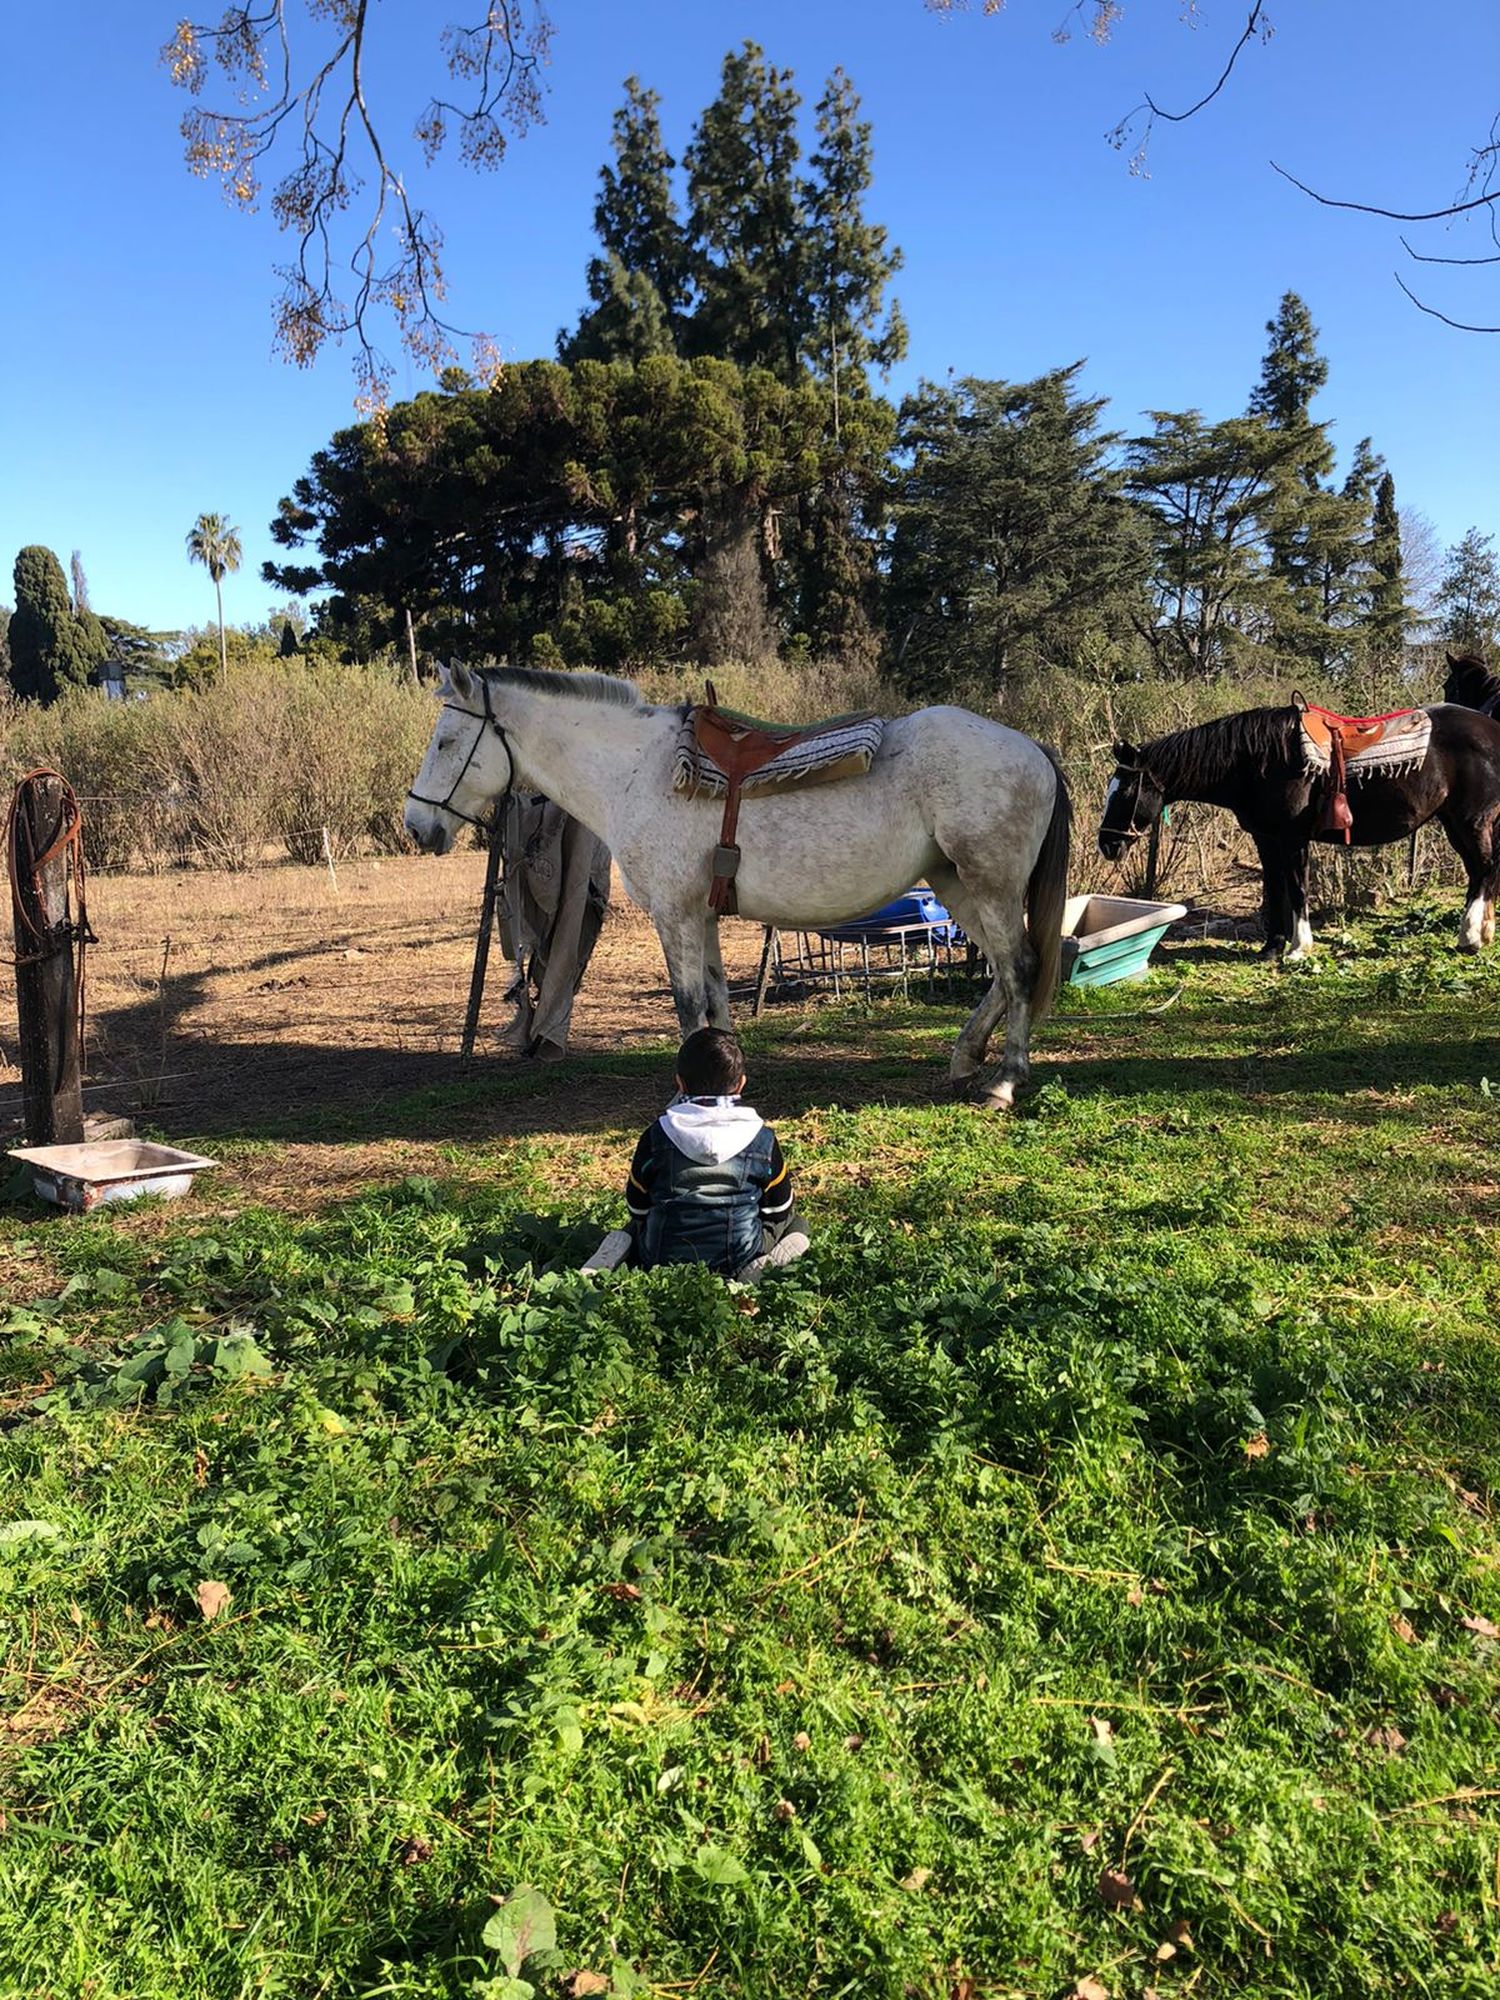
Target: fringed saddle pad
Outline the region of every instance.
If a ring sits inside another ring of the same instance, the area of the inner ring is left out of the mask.
[[[740,791],[746,798],[800,784],[821,784],[867,772],[881,744],[885,725],[881,717],[856,713],[798,730],[784,748],[741,779]],[[730,776],[697,739],[697,708],[687,710],[678,739],[673,768],[673,790],[690,795],[726,796],[730,788]],[[789,733],[720,708],[714,712],[722,723],[773,736]]]
[[[1334,738],[1340,740],[1350,782],[1376,774],[1393,775],[1416,769],[1427,756],[1432,722],[1427,710],[1402,711],[1378,717],[1346,718],[1316,707],[1304,707],[1300,719],[1304,766],[1310,773],[1328,773],[1334,760]]]

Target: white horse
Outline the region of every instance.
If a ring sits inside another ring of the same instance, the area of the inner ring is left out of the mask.
[[[1064,781],[1049,753],[1025,736],[957,707],[933,707],[890,722],[868,774],[825,785],[746,798],[739,819],[738,913],[757,923],[792,929],[821,928],[867,914],[924,878],[986,955],[994,979],[960,1035],[949,1073],[956,1092],[971,1095],[999,1016],[1007,1015],[1003,1058],[984,1101],[1007,1109],[1027,1077],[1030,1029],[1049,1008],[1059,977],[1071,810]],[[709,889],[724,802],[674,793],[671,776],[684,710],[647,704],[633,685],[604,675],[505,668],[472,671],[456,666],[443,672],[437,725],[404,811],[407,828],[419,848],[447,853],[464,823],[478,826],[512,783],[545,794],[609,845],[631,897],[647,910],[660,937],[682,1033],[730,1023],[727,987]]]

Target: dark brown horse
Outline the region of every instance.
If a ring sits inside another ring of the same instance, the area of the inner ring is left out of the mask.
[[[1476,653],[1455,654],[1449,653],[1447,657],[1448,672],[1443,691],[1443,701],[1466,707],[1491,716],[1500,715],[1500,678],[1486,667],[1482,657]]]
[[[1115,743],[1116,769],[1107,791],[1098,839],[1102,855],[1112,860],[1151,829],[1166,804],[1186,798],[1230,810],[1256,845],[1262,868],[1262,915],[1268,956],[1299,958],[1313,945],[1305,895],[1309,843],[1342,839],[1322,826],[1329,791],[1326,774],[1307,768],[1298,707],[1238,712],[1143,744]],[[1348,767],[1353,845],[1374,847],[1403,839],[1430,820],[1438,820],[1468,872],[1468,887],[1458,946],[1472,952],[1493,941],[1495,897],[1500,887],[1500,722],[1461,706],[1438,704],[1425,710],[1432,726],[1424,758],[1411,769],[1360,774],[1357,760]]]

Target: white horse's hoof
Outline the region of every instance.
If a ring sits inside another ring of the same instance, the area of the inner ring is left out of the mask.
[[[983,1093],[980,1101],[985,1108],[1004,1112],[1014,1110],[1017,1087],[1015,1080],[1003,1079],[989,1086]]]

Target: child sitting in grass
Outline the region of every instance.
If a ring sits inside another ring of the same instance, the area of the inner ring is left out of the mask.
[[[625,1185],[634,1262],[644,1267],[697,1261],[724,1275],[735,1275],[764,1255],[785,1263],[809,1247],[804,1223],[796,1211],[790,1178],[777,1138],[756,1111],[738,1101],[745,1084],[744,1058],[736,1038],[726,1031],[705,1027],[686,1038],[676,1059],[677,1100],[640,1136]]]

